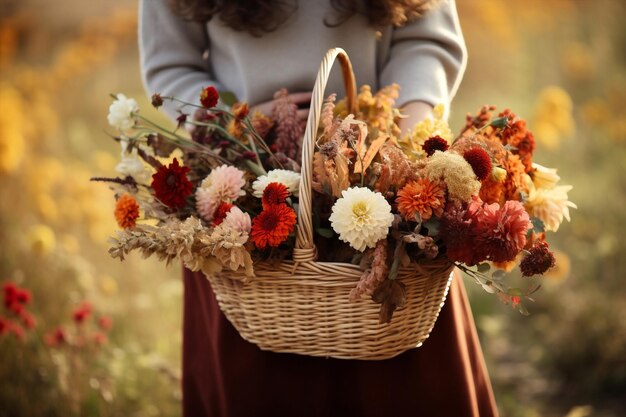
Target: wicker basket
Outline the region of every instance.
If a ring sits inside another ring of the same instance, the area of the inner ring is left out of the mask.
[[[284,261],[279,264],[255,263],[255,277],[247,282],[240,276],[231,272],[208,277],[221,309],[243,338],[257,345],[264,350],[334,358],[376,360],[391,358],[411,348],[420,346],[428,336],[444,303],[452,277],[452,265],[446,261],[424,265],[415,265],[400,270],[398,277],[406,286],[406,305],[395,312],[390,324],[379,324],[379,305],[370,300],[363,300],[353,303],[349,303],[349,293],[356,285],[362,273],[358,266],[342,263],[316,262],[316,250],[314,245],[311,211],[311,181],[313,148],[321,111],[324,91],[333,62],[338,58],[341,65],[348,105],[352,111],[356,103],[356,86],[350,62],[344,50],[337,48],[328,51],[322,62],[313,91],[310,113],[303,142],[302,167],[299,197],[297,239],[292,261]]]

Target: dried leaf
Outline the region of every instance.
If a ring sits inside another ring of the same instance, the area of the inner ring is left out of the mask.
[[[396,309],[404,306],[406,302],[406,287],[402,282],[395,280],[390,280],[388,279],[381,284],[379,288],[376,289],[372,295],[372,300],[381,305],[379,316],[379,323],[389,323]]]
[[[375,157],[378,153],[382,146],[390,137],[386,135],[381,135],[376,138],[370,145],[363,159],[364,160],[358,159],[355,164],[354,173],[358,173],[365,172]]]

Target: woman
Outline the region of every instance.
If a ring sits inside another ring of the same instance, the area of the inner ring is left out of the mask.
[[[293,93],[292,100],[304,105],[308,102],[320,60],[330,47],[343,47],[350,55],[358,85],[369,84],[375,89],[395,82],[402,86],[398,102],[408,116],[401,127],[405,128],[430,115],[434,104],[441,103],[448,105],[458,86],[465,66],[466,52],[453,1],[371,0],[364,2],[345,0],[302,0],[295,2],[264,0],[141,0],[140,35],[142,71],[149,94],[156,92],[197,102],[198,93],[204,86],[213,85],[220,91],[232,91],[240,100],[255,104],[259,110],[269,109],[274,92],[284,87]],[[264,352],[242,339],[220,311],[208,281],[201,275],[186,271],[184,279],[183,408],[185,416],[410,416],[496,416],[497,411],[462,281],[457,277],[431,336],[421,347],[384,361],[349,361]],[[327,86],[327,92],[343,90],[338,70]],[[175,117],[175,110],[169,107],[168,112]]]

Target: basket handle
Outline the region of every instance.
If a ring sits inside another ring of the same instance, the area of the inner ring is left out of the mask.
[[[293,258],[296,263],[316,261],[317,253],[313,239],[312,212],[312,169],[314,148],[321,115],[321,109],[324,98],[324,91],[334,62],[338,58],[341,65],[342,73],[348,108],[352,114],[356,114],[356,83],[350,60],[346,52],[340,48],[332,48],[326,54],[321,63],[313,90],[308,119],[302,145],[302,165],[299,192],[298,223],[296,233],[296,243]]]

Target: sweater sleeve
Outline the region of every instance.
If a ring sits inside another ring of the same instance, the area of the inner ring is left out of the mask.
[[[214,86],[220,91],[224,90],[220,84],[211,79],[210,65],[205,56],[208,51],[209,43],[205,25],[195,22],[187,21],[173,13],[169,8],[167,0],[140,0],[139,29],[139,44],[141,71],[144,86],[148,94],[159,93],[163,95],[174,96],[182,100],[193,103],[198,103],[201,89],[210,85]],[[169,103],[164,106],[167,113],[172,117],[176,117],[176,106]]]
[[[391,43],[386,61],[382,68],[379,79],[381,86],[397,83],[401,86],[398,104],[403,105],[412,101],[422,101],[432,105],[443,103],[447,109],[459,85],[467,62],[467,52],[455,5],[454,0],[443,0],[441,4],[426,13],[420,18],[402,27],[394,29],[391,35]]]

